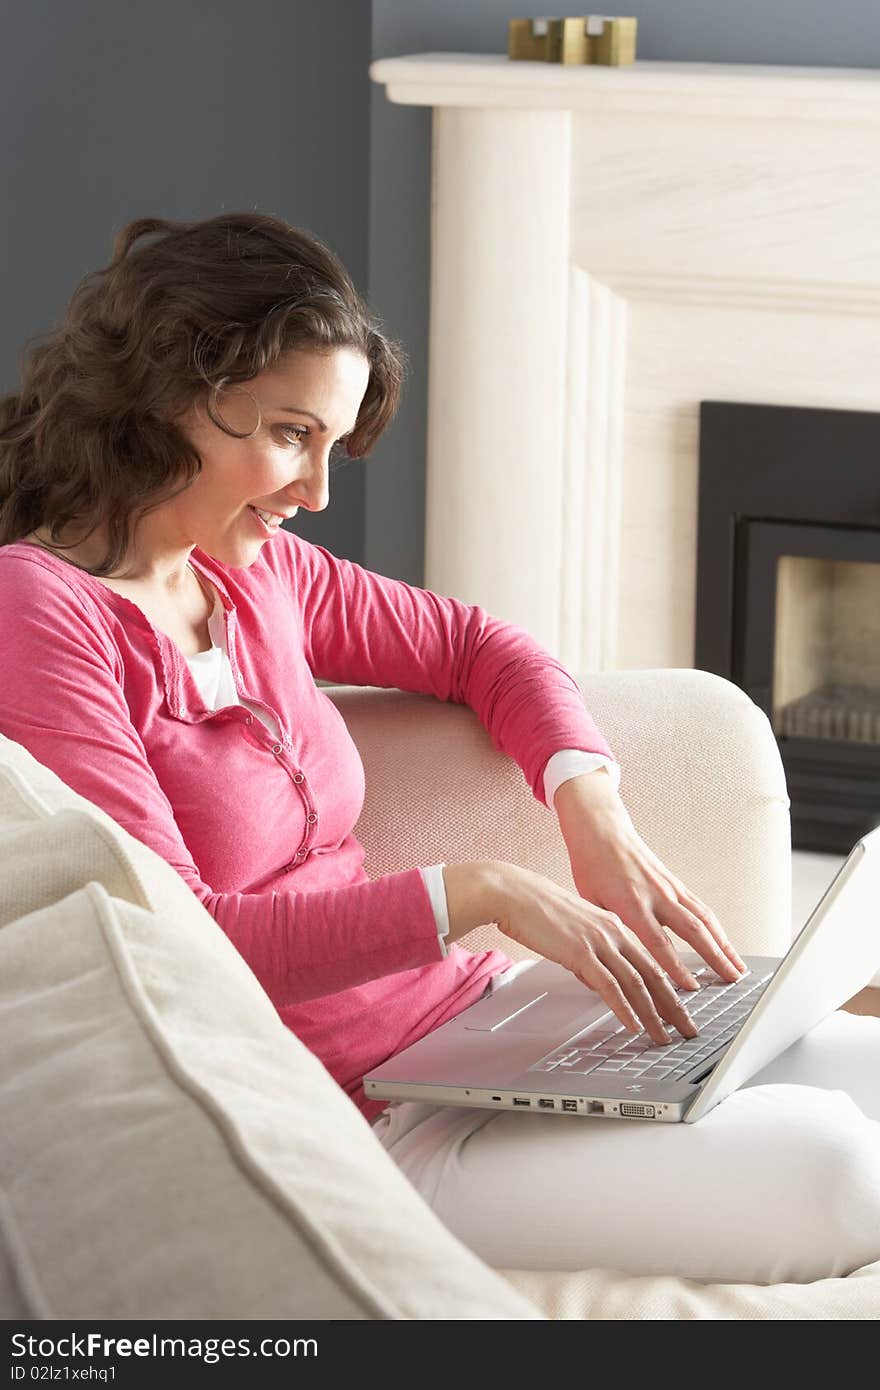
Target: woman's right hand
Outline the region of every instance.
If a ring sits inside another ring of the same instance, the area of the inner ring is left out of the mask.
[[[502,933],[545,958],[561,964],[599,995],[622,1024],[635,1033],[645,1031],[659,1045],[671,1041],[664,1020],[689,1039],[699,1033],[666,973],[637,936],[616,916],[545,877],[507,861],[489,860],[447,865],[443,868],[450,925],[449,940],[454,941],[479,925],[494,921]]]

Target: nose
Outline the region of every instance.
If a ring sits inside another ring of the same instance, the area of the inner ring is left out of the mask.
[[[322,455],[309,468],[305,475],[297,479],[289,490],[290,501],[296,506],[300,506],[309,511],[323,511],[329,505],[329,476],[328,467]]]

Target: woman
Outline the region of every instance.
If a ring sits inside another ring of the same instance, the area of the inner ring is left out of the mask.
[[[336,257],[312,237],[266,215],[232,214],[190,224],[140,218],[118,234],[109,266],[83,279],[60,326],[26,360],[21,388],[0,406],[0,647],[8,679],[0,699],[0,729],[173,865],[247,961],[283,1018],[346,1090],[405,1173],[458,1236],[494,1265],[557,1268],[602,1264],[637,1273],[672,1272],[703,1279],[802,1280],[846,1272],[880,1256],[880,1021],[838,1014],[809,1036],[833,1074],[786,1053],[783,1076],[742,1089],[695,1126],[595,1124],[409,1103],[385,1107],[363,1095],[363,1074],[503,983],[511,961],[499,951],[465,952],[455,940],[487,920],[596,990],[626,1027],[660,1042],[697,1033],[680,994],[697,986],[675,951],[672,932],[727,981],[745,968],[714,915],[657,858],[637,834],[617,790],[619,770],[572,677],[524,631],[474,607],[369,572],[279,528],[282,519],[327,507],[333,455],[363,458],[396,412],[404,370],[403,353],[382,334]],[[341,718],[314,680],[403,688],[471,705],[500,749],[518,762],[535,796],[558,814],[577,893],[506,861],[418,867],[370,882],[353,829],[363,804],[363,768]]]

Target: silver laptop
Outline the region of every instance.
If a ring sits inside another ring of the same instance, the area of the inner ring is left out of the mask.
[[[725,982],[695,952],[678,952],[702,986],[699,991],[677,989],[700,1031],[690,1040],[664,1022],[670,1043],[658,1046],[645,1032],[637,1036],[625,1029],[598,994],[557,963],[541,960],[365,1076],[364,1093],[371,1098],[595,1117],[693,1123],[866,985],[880,962],[880,830],[861,837],[783,958],[746,956],[747,973],[734,983]]]

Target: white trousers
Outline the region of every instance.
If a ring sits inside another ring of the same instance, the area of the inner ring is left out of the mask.
[[[844,1275],[880,1258],[880,1019],[837,1011],[695,1124],[662,1125],[648,1121],[615,1121],[393,1101],[372,1126],[380,1142],[445,1226],[492,1267],[557,1270],[599,1267],[637,1276],[669,1274],[709,1282],[804,1282]]]

